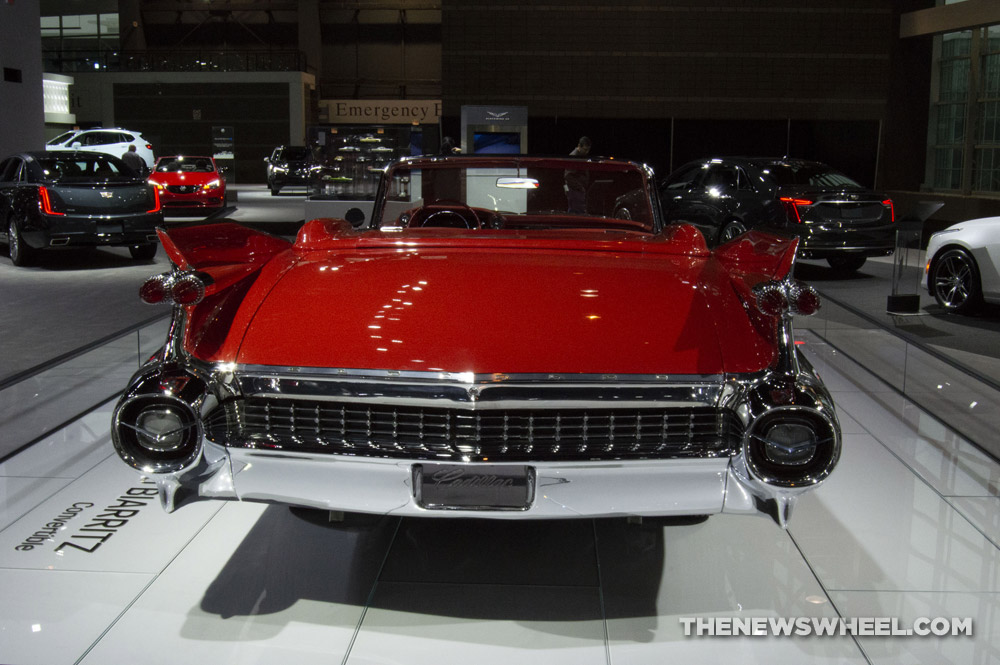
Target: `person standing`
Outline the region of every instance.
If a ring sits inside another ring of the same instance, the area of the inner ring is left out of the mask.
[[[129,145],[128,150],[123,154],[121,158],[123,162],[141,176],[145,176],[147,172],[147,167],[144,159],[137,153],[135,145]]]
[[[587,188],[589,184],[587,173],[583,171],[566,170],[564,174],[568,208],[569,213],[585,214],[587,207],[586,203],[587,193]],[[588,157],[593,142],[586,136],[579,138],[577,146],[571,151],[570,156],[575,157]]]

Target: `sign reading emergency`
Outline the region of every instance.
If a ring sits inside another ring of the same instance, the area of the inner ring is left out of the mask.
[[[320,100],[320,121],[333,124],[366,124],[370,123],[391,124],[437,124],[441,117],[441,100],[352,100]]]

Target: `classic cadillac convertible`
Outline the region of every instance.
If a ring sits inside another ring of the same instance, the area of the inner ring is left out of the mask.
[[[358,230],[343,220],[315,219],[303,225],[294,243],[230,223],[159,232],[174,269],[145,281],[140,294],[145,301],[173,304],[173,324],[163,350],[136,373],[113,414],[113,443],[124,461],[156,481],[166,511],[196,498],[223,498],[281,503],[340,512],[482,518],[550,518],[765,513],[784,527],[796,497],[826,479],[840,456],[840,430],[830,395],[793,344],[792,315],[814,313],[820,304],[814,289],[791,278],[797,242],[751,231],[709,252],[699,231],[686,224],[663,225],[649,169],[619,160],[474,155],[406,159],[389,166],[382,179],[371,218]],[[587,195],[568,197],[568,182],[583,183]]]

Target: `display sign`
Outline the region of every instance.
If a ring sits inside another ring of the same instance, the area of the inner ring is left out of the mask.
[[[212,147],[213,157],[217,160],[230,160],[234,159],[234,136],[232,127],[226,127],[214,126],[212,129]]]
[[[461,110],[461,148],[464,153],[487,154],[503,153],[512,154],[526,154],[528,150],[527,132],[528,108],[524,106],[494,106],[462,105]]]
[[[442,108],[440,100],[323,100],[319,102],[321,122],[335,124],[343,123],[350,124],[434,124],[440,122]]]

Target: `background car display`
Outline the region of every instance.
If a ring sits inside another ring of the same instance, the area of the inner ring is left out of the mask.
[[[148,181],[157,188],[164,208],[224,208],[226,204],[226,182],[212,157],[173,155],[158,158]]]
[[[300,186],[309,186],[315,171],[321,167],[314,150],[310,147],[302,146],[277,146],[269,157],[264,160],[267,164],[267,184],[272,196],[277,195],[283,187],[291,185]]]
[[[940,306],[957,313],[973,313],[985,303],[1000,303],[1000,221],[1000,217],[989,217],[961,222],[932,235],[928,242],[924,284]]]
[[[14,154],[0,162],[0,220],[14,265],[24,265],[34,260],[37,249],[73,246],[128,246],[133,258],[147,260],[154,256],[158,245],[155,229],[163,220],[159,198],[154,188],[116,158],[101,154],[44,152]]]
[[[152,169],[155,159],[152,144],[139,133],[129,130],[116,128],[100,129],[73,130],[63,133],[47,142],[45,146],[46,150],[76,150],[106,154],[119,159],[128,150],[130,145],[134,145],[139,156],[143,158],[148,168]]]
[[[800,238],[799,257],[826,260],[832,268],[848,272],[858,270],[869,256],[890,255],[895,247],[894,207],[888,197],[864,187],[845,175],[823,164],[806,160],[765,158],[712,158],[689,163],[674,171],[660,183],[660,192],[667,220],[690,222],[701,229],[710,243],[720,244],[752,228]]]
[[[501,518],[547,518],[624,515],[696,515],[767,512],[784,526],[795,498],[827,477],[840,455],[840,430],[830,395],[793,345],[790,315],[813,313],[820,304],[815,290],[790,278],[798,241],[755,232],[710,251],[694,226],[662,225],[648,170],[630,162],[596,159],[471,156],[405,159],[390,166],[382,180],[369,228],[354,230],[345,220],[313,219],[292,243],[234,224],[179,228],[160,235],[176,271],[147,279],[140,292],[146,302],[174,303],[176,318],[163,353],[138,371],[113,413],[113,440],[120,457],[156,482],[168,511],[194,495],[286,503],[333,511]],[[586,210],[569,214],[564,186],[567,170],[587,185]],[[630,219],[614,216],[627,194]]]

